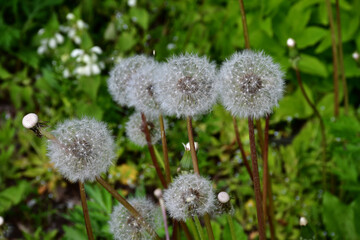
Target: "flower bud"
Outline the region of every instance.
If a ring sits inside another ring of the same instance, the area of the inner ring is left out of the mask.
[[[299,221],[300,226],[306,226],[308,223],[307,219],[305,217],[301,217]]]
[[[359,53],[358,52],[354,52],[352,55],[353,59],[356,61],[360,60],[359,59]]]
[[[229,193],[224,192],[220,192],[218,195],[218,198],[219,202],[224,203],[225,203],[229,202],[230,198],[228,194]]]
[[[22,124],[25,128],[30,129],[36,126],[38,122],[38,116],[34,113],[30,113],[26,115],[25,115],[22,120]]]
[[[0,217],[0,225],[1,227],[4,223],[4,219],[1,215]]]
[[[154,193],[155,197],[159,199],[160,198],[162,197],[162,190],[158,188],[156,189],[155,189]]]
[[[287,40],[287,45],[290,49],[291,48],[295,47],[296,43],[294,39],[290,38],[288,39]]]

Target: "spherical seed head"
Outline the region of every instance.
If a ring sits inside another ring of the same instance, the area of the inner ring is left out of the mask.
[[[154,190],[154,196],[157,198],[161,198],[162,196],[162,190],[158,188]]]
[[[229,195],[227,195],[229,194],[225,192],[221,192],[218,194],[218,198],[219,202],[223,203],[227,203],[230,199]]]
[[[154,61],[152,58],[141,55],[137,55],[135,56],[123,59],[116,65],[110,73],[110,77],[107,82],[109,92],[113,98],[119,105],[124,106],[128,104],[128,100],[125,92],[127,86],[130,81],[132,76],[144,65]]]
[[[22,120],[22,124],[25,128],[29,129],[35,127],[38,122],[38,116],[34,113],[30,113],[26,115],[25,115]]]
[[[133,106],[137,111],[142,112],[147,116],[154,118],[158,117],[160,113],[159,106],[155,100],[154,91],[154,81],[156,80],[155,75],[157,73],[157,69],[161,68],[161,64],[150,61],[150,62],[141,67],[131,78],[126,88],[126,95],[129,101],[129,106]]]
[[[113,235],[115,240],[129,240],[152,239],[152,237],[146,230],[146,229],[140,220],[133,217],[127,209],[121,205],[117,205],[114,209],[111,215],[111,218],[109,222],[110,227],[110,231]],[[151,200],[143,198],[135,198],[128,201],[140,214],[145,222],[149,225],[154,229],[158,229],[161,225],[161,217],[159,209]]]
[[[296,43],[294,39],[290,38],[288,39],[287,40],[287,46],[290,48],[296,47],[295,46]]]
[[[277,106],[279,100],[282,96],[284,86],[283,73],[280,69],[279,65],[273,62],[272,58],[266,55],[262,52],[255,52],[248,50],[242,52],[233,54],[230,59],[223,63],[220,72],[218,80],[216,85],[223,104],[234,116],[259,118],[271,113],[274,106]]]
[[[215,64],[209,62],[209,60],[205,57],[199,57],[193,54],[184,54],[186,55],[177,56],[170,58],[159,77],[158,81],[155,82],[154,88],[157,101],[159,103],[162,110],[166,115],[174,115],[178,117],[196,116],[208,112],[212,107],[216,100],[216,93],[214,85],[216,74]]]
[[[140,113],[137,112],[130,116],[130,117],[127,123],[126,124],[126,134],[129,139],[134,143],[140,146],[144,146],[148,144],[147,143],[145,135],[145,127],[143,123],[142,118]],[[161,138],[160,124],[158,120],[147,116],[146,119],[151,138],[151,142],[152,144],[156,144]],[[166,127],[166,121],[164,121],[165,129]]]
[[[306,226],[308,223],[307,219],[305,217],[301,217],[299,221],[299,225],[302,226]]]
[[[110,132],[105,124],[90,118],[67,120],[63,123],[59,124],[52,133],[56,138],[56,140],[48,140],[48,155],[51,161],[61,174],[71,182],[83,181],[94,181],[101,173],[106,172],[112,163],[115,157],[115,144]]]
[[[212,212],[215,206],[215,195],[210,181],[196,174],[185,174],[177,177],[167,190],[165,190],[163,195],[165,202],[166,207],[171,217],[177,220],[185,220],[189,217],[196,216],[202,216],[206,213]]]

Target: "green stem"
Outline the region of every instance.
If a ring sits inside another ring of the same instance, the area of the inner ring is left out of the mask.
[[[210,240],[214,240],[214,236],[212,228],[211,223],[210,217],[208,213],[207,212],[204,216],[204,220],[206,229],[207,230],[208,238]]]
[[[188,218],[186,221],[189,226],[189,227],[193,234],[194,239],[196,240],[200,240],[197,230],[197,229],[194,222],[191,218]]]
[[[171,180],[171,176],[170,165],[168,156],[168,152],[165,129],[163,117],[160,113],[159,118],[160,125],[162,144],[163,151],[165,170],[165,175],[167,183],[168,184],[170,184]]]
[[[180,225],[184,232],[187,240],[191,240],[192,238],[188,228],[184,222],[182,221],[178,222],[180,223]]]
[[[245,42],[245,47],[248,49],[250,49],[250,44],[248,32],[246,18],[246,14],[244,6],[243,0],[239,0],[240,8],[242,19],[243,30]]]
[[[236,240],[236,237],[234,225],[232,217],[230,214],[227,214],[227,218],[229,225],[231,235],[231,239],[234,240]]]
[[[197,229],[198,233],[200,237],[200,240],[205,240],[204,232],[199,219],[198,216],[194,216],[195,225]]]
[[[102,178],[101,177],[97,177],[96,179],[98,183],[104,187],[113,197],[129,211],[131,215],[135,217],[135,218],[140,220],[138,221],[144,226],[147,231],[153,238],[157,240],[162,240],[161,239],[148,223],[147,223],[136,209],[124,198],[109,184]]]
[[[92,231],[92,229],[89,215],[87,203],[85,190],[84,185],[83,183],[79,181],[79,188],[81,199],[82,206],[84,217],[87,234],[89,240],[93,240],[94,238]]]
[[[200,175],[199,170],[198,161],[196,152],[194,142],[193,131],[192,124],[192,120],[190,116],[188,116],[187,119],[187,125],[188,135],[190,147],[191,155],[193,164],[194,172],[199,175]]]

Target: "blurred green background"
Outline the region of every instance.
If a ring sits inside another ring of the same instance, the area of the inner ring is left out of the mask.
[[[152,195],[153,190],[161,185],[152,167],[148,151],[132,144],[125,136],[125,123],[133,110],[117,106],[108,94],[106,83],[109,72],[118,59],[137,54],[155,55],[156,60],[162,61],[176,53],[195,52],[204,55],[219,64],[236,51],[244,49],[244,38],[238,0],[181,1],[139,0],[135,1],[95,0],[72,1],[60,0],[7,1],[0,0],[0,215],[5,221],[0,227],[0,239],[87,239],[77,186],[66,182],[51,165],[46,155],[46,141],[38,138],[21,126],[21,119],[27,112],[34,112],[51,127],[65,119],[87,115],[106,122],[116,138],[118,162],[105,177],[124,195]],[[300,239],[299,217],[305,216],[317,239],[360,239],[360,126],[359,122],[360,86],[360,64],[351,55],[360,49],[360,0],[340,0],[340,8],[345,74],[347,80],[350,106],[348,115],[344,114],[341,81],[339,87],[341,105],[339,118],[334,118],[333,71],[329,22],[324,0],[246,0],[245,4],[251,47],[271,55],[286,73],[286,87],[285,96],[270,119],[270,139],[269,160],[275,208],[276,232],[278,239]],[[217,191],[228,191],[236,208],[236,229],[239,239],[256,239],[256,212],[252,186],[236,145],[231,116],[218,104],[210,114],[194,121],[196,140],[200,143],[199,163],[202,173],[211,177]],[[318,109],[325,124],[327,140],[327,158],[326,171],[328,182],[324,188],[321,182],[321,138],[318,120],[299,89],[286,43],[289,37],[295,39],[300,56],[298,64],[307,93]],[[90,199],[89,208],[94,232],[98,239],[112,239],[106,224],[114,202],[108,193],[93,184],[87,184],[86,189]],[[172,173],[174,176],[183,152],[182,142],[188,142],[185,121],[170,118],[169,122],[168,137]],[[223,217],[212,218],[216,239],[229,239],[229,230]],[[249,149],[246,120],[239,120],[240,132],[248,155]],[[160,155],[162,146],[156,146]],[[260,159],[260,174],[262,174],[262,163]]]

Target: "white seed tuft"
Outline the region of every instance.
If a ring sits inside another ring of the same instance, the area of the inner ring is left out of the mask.
[[[113,69],[110,73],[110,77],[107,82],[109,92],[113,98],[113,100],[119,104],[119,105],[124,106],[128,104],[128,100],[125,91],[128,84],[132,76],[144,65],[154,61],[152,58],[141,55],[137,55],[132,57],[121,60]]]
[[[156,81],[154,86],[155,96],[164,114],[172,116],[181,117],[194,116],[203,114],[211,110],[212,107],[216,100],[216,91],[214,87],[214,84],[216,76],[216,69],[215,64],[209,62],[209,60],[205,57],[199,57],[194,54],[183,54],[185,55],[175,56],[169,59],[161,74],[158,75],[158,81]]]
[[[171,217],[177,220],[185,220],[189,217],[196,216],[202,216],[206,213],[209,213],[213,211],[215,207],[215,195],[210,181],[196,174],[185,174],[177,177],[171,184],[168,189],[164,191],[164,198],[166,207],[169,212]]]
[[[288,39],[287,40],[287,46],[290,48],[296,47],[295,46],[296,43],[294,39],[290,38]]]
[[[307,219],[305,217],[301,217],[299,221],[299,225],[302,226],[306,226],[308,223]]]
[[[71,182],[83,181],[93,181],[102,173],[106,172],[115,159],[115,144],[110,132],[107,128],[106,124],[90,118],[67,120],[63,123],[59,124],[52,133],[56,138],[56,140],[48,140],[48,155],[51,161],[61,174]]]
[[[139,240],[152,239],[152,236],[148,233],[140,220],[135,218],[130,214],[126,208],[121,205],[117,205],[114,209],[111,215],[111,219],[109,222],[110,227],[110,231],[113,235],[115,240]],[[129,200],[129,202],[140,214],[145,222],[149,225],[154,229],[160,228],[162,222],[159,208],[150,200],[143,198],[134,199],[136,198]]]
[[[26,115],[25,115],[22,120],[22,124],[25,128],[29,129],[35,127],[38,122],[38,116],[34,113],[30,113]]]
[[[223,104],[227,110],[231,112],[232,115],[239,117],[248,117],[259,118],[271,113],[274,106],[277,106],[279,100],[283,95],[284,82],[283,77],[283,73],[280,69],[279,65],[273,62],[273,59],[262,52],[255,52],[248,50],[247,50],[233,54],[230,59],[223,63],[216,85]]]
[[[230,199],[230,198],[227,192],[221,192],[218,194],[218,198],[219,202],[223,203],[227,203]]]
[[[353,59],[357,61],[359,60],[359,56],[360,57],[358,52],[354,52],[352,55]]]

